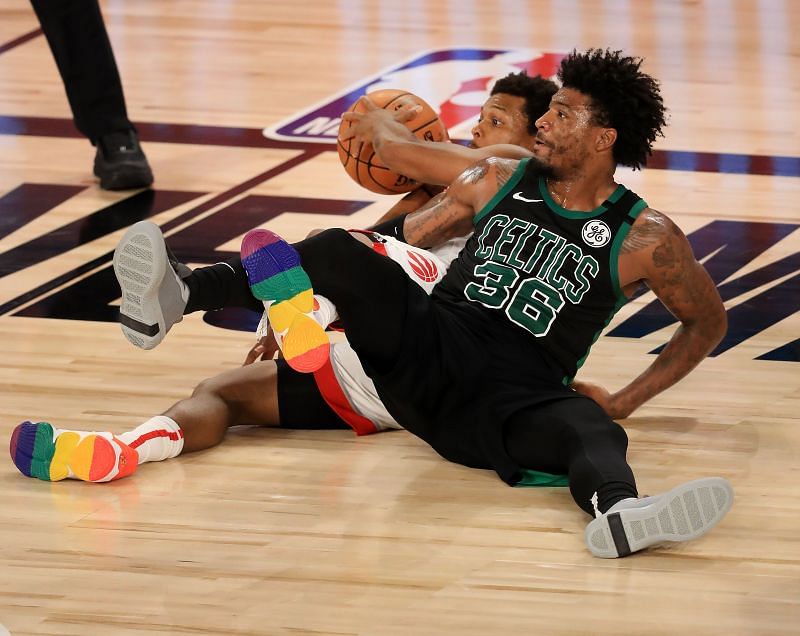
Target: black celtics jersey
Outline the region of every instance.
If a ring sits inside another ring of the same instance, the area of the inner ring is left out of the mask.
[[[617,262],[622,243],[636,217],[648,205],[634,193],[620,185],[602,205],[590,212],[574,212],[558,206],[549,195],[545,180],[527,159],[522,161],[512,177],[474,218],[475,231],[441,283],[434,289],[434,297],[447,302],[468,303],[481,310],[496,343],[494,350],[512,366],[525,357],[525,349],[532,336],[565,374],[565,382],[573,377],[603,329],[626,300],[619,285]]]

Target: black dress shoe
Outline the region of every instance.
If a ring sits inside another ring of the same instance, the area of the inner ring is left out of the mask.
[[[109,190],[121,190],[148,187],[153,183],[153,174],[139,143],[136,133],[132,130],[108,133],[96,141],[97,150],[94,165],[94,173],[100,180],[100,187]]]

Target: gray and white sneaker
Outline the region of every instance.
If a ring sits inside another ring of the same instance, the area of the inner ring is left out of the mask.
[[[710,477],[687,482],[663,494],[639,499],[627,499],[620,501],[588,524],[585,533],[586,544],[594,556],[605,558],[623,557],[658,543],[687,541],[702,536],[722,519],[733,504],[733,491],[729,481],[719,477]]]
[[[122,292],[119,322],[123,333],[128,340],[137,347],[148,350],[157,346],[174,324],[181,321],[189,295],[188,286],[181,280],[192,271],[187,267],[177,262],[167,246],[159,226],[149,221],[140,221],[128,229],[115,250],[113,259],[114,271]]]

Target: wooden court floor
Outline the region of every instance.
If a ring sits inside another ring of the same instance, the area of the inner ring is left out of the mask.
[[[791,1],[519,0],[464,2],[363,0],[102,2],[132,115],[157,178],[153,191],[112,193],[100,190],[91,176],[92,147],[75,133],[59,76],[28,2],[3,0],[0,17],[0,439],[24,419],[46,420],[62,427],[123,432],[189,394],[198,381],[240,364],[252,342],[252,318],[232,313],[188,316],[154,352],[133,349],[113,322],[118,299],[110,269],[110,254],[128,224],[147,217],[160,224],[179,258],[196,266],[236,254],[243,233],[261,224],[296,240],[314,227],[368,225],[394,201],[359,188],[342,171],[329,134],[339,97],[366,84],[395,84],[468,115],[486,94],[479,83],[573,49],[611,46],[646,58],[645,69],[660,79],[672,122],[649,169],[617,177],[679,223],[720,287],[732,326],[721,348],[686,379],[622,422],[631,438],[629,456],[642,493],[654,494],[697,476],[722,475],[734,483],[735,507],[718,527],[699,541],[612,561],[591,558],[582,541],[587,519],[564,489],[509,489],[493,474],[448,463],[405,431],[358,438],[345,431],[235,430],[217,448],[141,468],[133,477],[106,485],[25,479],[7,458],[0,462],[0,634],[313,634],[317,635],[672,634],[797,634],[800,621],[800,45],[800,4]],[[624,308],[599,341],[580,375],[616,390],[640,373],[676,326],[645,294]],[[455,119],[454,137],[469,130],[469,119]]]

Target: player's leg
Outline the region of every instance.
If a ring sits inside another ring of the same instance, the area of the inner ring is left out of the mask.
[[[274,362],[265,362],[225,372],[198,385],[190,398],[180,401],[161,415],[153,416],[133,429],[117,436],[109,432],[78,431],[56,428],[46,422],[25,422],[17,426],[13,434],[10,447],[12,460],[24,475],[51,481],[72,478],[95,482],[103,482],[121,478],[134,472],[139,464],[172,458],[181,453],[208,448],[220,442],[229,426],[254,422],[274,426],[278,423],[276,366]]]
[[[191,452],[209,448],[221,442],[229,428],[238,425],[257,425],[273,427],[279,425],[278,392],[278,373],[275,361],[263,361],[229,370],[200,382],[189,397],[176,403],[162,414],[179,424],[184,438],[183,452]]]
[[[430,305],[427,295],[413,282],[398,264],[378,254],[344,230],[332,229],[292,245],[266,230],[254,230],[244,238],[242,250],[242,262],[245,267],[253,294],[269,306],[270,320],[277,331],[283,331],[283,351],[290,363],[294,357],[303,363],[296,368],[309,371],[319,367],[327,358],[327,341],[320,327],[309,317],[314,284],[316,292],[328,298],[335,304],[350,341],[362,360],[378,373],[389,370],[398,358],[408,320],[409,307],[413,305],[418,313],[425,313]],[[295,334],[299,334],[292,344],[298,343],[297,352],[287,356],[287,343]],[[419,328],[428,323],[416,314],[412,317]]]
[[[151,349],[161,342],[169,329],[182,319],[189,295],[189,289],[182,279],[191,272],[186,267],[179,264],[169,250],[159,227],[152,222],[143,221],[135,224],[126,231],[115,250],[113,260],[114,271],[122,292],[119,321],[124,335],[135,346],[145,349]]]
[[[226,307],[243,307],[258,312],[263,311],[263,303],[254,298],[249,289],[246,274],[238,256],[230,261],[192,270],[177,261],[167,245],[159,226],[149,221],[141,221],[130,227],[123,236],[114,252],[114,271],[122,292],[119,321],[124,335],[135,346],[150,350],[161,342],[173,325],[181,321],[184,315],[201,310],[214,310]]]
[[[321,395],[330,408],[359,435],[370,434],[385,430],[402,428],[396,420],[388,411],[377,392],[375,385],[366,373],[360,361],[347,340],[331,343],[329,362],[312,375]],[[309,374],[297,374],[307,378]]]
[[[610,558],[627,555],[664,541],[685,541],[702,535],[722,519],[732,503],[732,492],[728,483],[720,478],[709,478],[687,483],[663,495],[638,499],[634,475],[626,460],[627,436],[623,428],[609,418],[597,404],[586,398],[569,398],[519,413],[507,425],[505,431],[506,449],[519,466],[547,472],[568,474],[572,496],[580,507],[595,518],[586,528],[586,544],[595,556]]]
[[[623,428],[608,417],[596,403],[584,397],[569,397],[524,410],[512,417],[505,428],[506,449],[519,466],[551,473],[568,474],[571,492],[576,503],[590,515],[598,508],[602,513],[623,498],[637,496],[635,478],[626,458],[628,439]]]
[[[124,335],[135,346],[150,350],[161,342],[173,325],[181,321],[184,315],[198,311],[211,311],[227,307],[242,307],[258,312],[263,310],[263,303],[254,297],[248,284],[247,274],[238,256],[227,261],[192,270],[177,261],[167,246],[160,228],[150,221],[142,221],[131,226],[122,238],[114,253],[114,270],[122,292],[120,323]],[[317,298],[318,303],[322,305],[319,317],[326,324],[335,319],[336,311],[334,306],[323,298]],[[359,239],[370,244],[364,236]],[[388,256],[397,257],[394,251]]]
[[[230,427],[245,425],[254,425],[267,427],[323,429],[349,427],[326,405],[312,376],[294,371],[282,360],[267,360],[227,371],[200,383],[191,396],[173,406],[163,414],[180,424],[185,440],[183,452],[191,452],[208,448],[221,442]]]
[[[109,432],[93,432],[58,429],[45,422],[25,422],[17,426],[12,435],[10,449],[12,460],[24,475],[50,481],[72,478],[96,482],[110,481],[132,474],[139,464],[172,458],[182,453],[205,449],[220,443],[229,427],[240,425],[280,426],[295,428],[346,428],[346,424],[327,407],[311,377],[294,372],[281,361],[264,361],[244,367],[233,369],[200,383],[190,397],[177,403],[163,414],[152,417],[132,430],[116,436]]]

